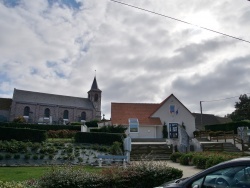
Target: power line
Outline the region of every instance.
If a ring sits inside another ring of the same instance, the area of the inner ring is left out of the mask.
[[[177,21],[190,25],[206,30],[212,32],[228,37],[238,40],[248,43],[250,43],[250,41],[242,39],[243,38],[240,38],[224,33],[211,29],[204,27],[188,22],[182,20],[169,16],[162,14],[149,10],[139,7],[132,5],[122,2],[114,0],[110,0],[110,1],[121,4],[127,6],[137,9],[147,12],[160,16],[171,19]]]
[[[232,97],[225,98],[221,99],[218,99],[206,101],[200,101],[203,102],[214,102],[219,101],[226,100],[238,97],[241,97],[239,96],[234,96]],[[250,93],[245,93],[246,95],[249,94],[250,94]]]

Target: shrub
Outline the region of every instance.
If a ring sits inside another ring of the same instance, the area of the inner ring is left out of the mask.
[[[76,132],[80,132],[79,131],[73,130],[49,130],[47,133],[49,138],[71,138],[75,136]]]
[[[14,117],[13,123],[26,123],[26,121],[24,117],[23,116],[19,116],[15,118]]]
[[[189,165],[189,159],[188,155],[184,155],[180,156],[179,160],[180,158],[180,164],[183,165]]]
[[[37,142],[41,142],[46,140],[47,136],[45,131],[29,129],[23,129],[4,127],[0,127],[0,140],[10,140],[14,139],[20,141],[28,141]]]
[[[20,159],[20,154],[15,154],[14,157],[14,159]]]
[[[114,187],[125,188],[129,187],[138,188],[144,187],[145,188],[151,188],[168,181],[182,177],[182,171],[168,166],[166,162],[147,162],[138,162],[134,163],[126,168],[117,167],[113,167],[105,169],[100,173],[89,173],[85,171],[78,168],[73,168],[69,166],[65,167],[54,168],[49,172],[43,176],[39,182],[40,187],[52,188],[63,187],[65,188],[82,187],[88,188],[93,187]]]
[[[38,156],[37,155],[33,155],[33,157],[31,157],[35,160],[38,160]]]
[[[121,155],[122,153],[122,147],[121,149],[122,143],[115,141],[117,142],[114,142],[112,146],[110,148],[109,152],[114,155]]]
[[[3,155],[0,154],[0,160],[3,160],[4,159]]]
[[[179,152],[175,152],[170,155],[170,160],[174,161],[172,162],[177,162],[178,159],[183,155],[185,154]]]
[[[119,133],[99,133],[81,132],[77,132],[75,136],[75,142],[80,143],[87,143],[96,144],[111,145],[116,141],[122,143],[123,143],[123,141],[124,135]]]
[[[25,161],[26,160],[30,159],[30,154],[25,154],[24,157]]]
[[[6,155],[5,153],[5,159],[11,159],[12,157],[12,155],[7,153]]]
[[[91,132],[99,132],[114,133],[125,133],[125,132],[127,129],[128,128],[122,125],[114,126],[115,125],[110,125],[108,126],[102,126],[101,128],[97,129],[92,129]]]
[[[81,130],[81,126],[79,125],[49,125],[30,124],[12,123],[1,123],[0,121],[0,127],[9,127],[20,128],[33,129],[40,130],[44,130],[48,131],[49,130],[63,130],[65,129],[69,130],[73,130],[80,131]]]

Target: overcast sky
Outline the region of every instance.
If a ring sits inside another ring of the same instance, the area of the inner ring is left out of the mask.
[[[200,112],[199,102],[230,98],[232,99],[209,102],[203,102],[203,113],[209,113],[223,116],[233,111],[235,102],[241,94],[250,93],[250,43],[238,40],[188,24],[117,3],[109,0],[0,0],[0,97],[12,98],[14,88],[25,90],[87,98],[87,92],[90,88],[96,71],[96,76],[99,87],[102,91],[102,113],[109,119],[111,102],[160,103],[172,93],[192,112]],[[246,0],[208,0],[204,1],[196,0],[117,0],[125,3],[180,20],[246,40],[250,42],[250,2]]]

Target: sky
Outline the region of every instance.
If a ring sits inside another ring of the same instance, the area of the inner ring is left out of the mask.
[[[235,104],[241,94],[250,94],[250,23],[250,2],[246,0],[222,0],[218,1],[210,0],[203,1],[195,0],[116,0],[133,6],[129,6],[109,0],[0,0],[0,98],[12,98],[14,88],[31,91],[87,98],[87,93],[90,89],[95,75],[99,86],[102,91],[102,112],[106,119],[110,119],[111,102],[152,103],[159,103],[173,93],[191,112],[200,113],[200,101],[202,101],[203,113],[212,114],[223,116],[232,112]],[[239,38],[246,41],[234,39]]]

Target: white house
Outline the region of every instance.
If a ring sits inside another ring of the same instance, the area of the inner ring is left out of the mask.
[[[168,130],[168,138],[177,139],[179,138],[180,131],[179,129],[185,130],[191,139],[195,130],[195,118],[191,112],[172,94],[160,103],[156,104],[146,103],[111,103],[111,121],[113,125],[124,125],[128,126],[127,133],[130,133],[131,138],[163,138],[163,126],[166,125]]]

